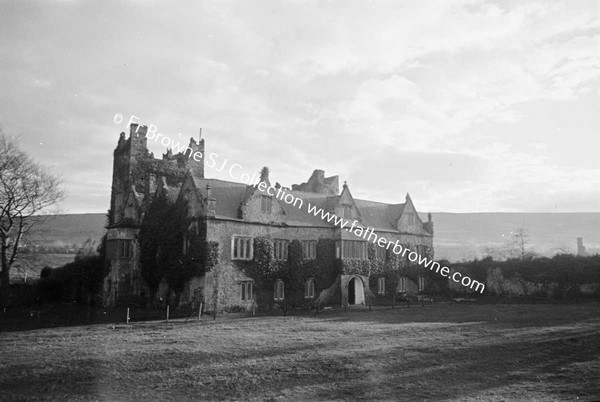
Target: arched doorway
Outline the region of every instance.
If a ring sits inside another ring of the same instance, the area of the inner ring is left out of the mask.
[[[356,277],[351,278],[348,284],[348,304],[350,305],[365,304],[364,290],[363,283],[360,277],[354,276]]]

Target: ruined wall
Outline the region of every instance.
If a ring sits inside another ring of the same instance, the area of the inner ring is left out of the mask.
[[[187,146],[180,146],[181,152],[174,155],[170,149],[161,159],[157,159],[147,150],[147,127],[131,123],[129,137],[125,139],[125,133],[121,133],[115,150],[113,154],[113,175],[111,191],[111,201],[109,217],[109,225],[118,225],[123,218],[127,200],[133,188],[136,192],[143,195],[149,200],[156,190],[158,178],[164,177],[169,186],[180,187],[188,170],[193,170],[197,175],[204,176],[204,140],[200,138],[199,142],[192,138]],[[203,158],[193,157],[197,152],[201,154]]]
[[[292,184],[292,190],[300,191],[335,195],[339,195],[339,179],[338,175],[325,178],[323,170],[314,170],[311,176],[308,181],[300,184]]]

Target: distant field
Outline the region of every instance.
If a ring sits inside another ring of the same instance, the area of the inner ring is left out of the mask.
[[[27,265],[17,262],[14,269],[10,271],[11,281],[16,283],[24,281],[27,274],[27,279],[39,278],[41,271],[44,267],[49,267],[53,268],[60,267],[66,264],[74,261],[76,254],[66,254],[44,253],[42,254],[30,254],[22,256],[22,258],[26,259]]]
[[[544,400],[599,400],[600,394],[600,305],[440,305],[393,309],[330,311],[315,317],[272,317],[208,320],[200,322],[159,322],[48,329],[0,334],[0,400],[303,400]]]
[[[35,231],[28,236],[28,240],[38,244],[56,247],[75,244],[80,245],[89,238],[99,241],[104,234],[106,222],[106,214],[66,214],[47,217],[37,226]]]
[[[451,261],[470,260],[476,257],[480,258],[484,256],[486,247],[500,247],[511,239],[511,233],[523,227],[528,235],[528,249],[548,257],[560,252],[576,253],[576,237],[582,237],[588,253],[593,254],[600,253],[600,213],[490,213],[432,213],[435,227],[434,244],[436,258],[444,258]]]

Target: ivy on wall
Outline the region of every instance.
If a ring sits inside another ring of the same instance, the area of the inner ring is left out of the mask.
[[[206,254],[205,267],[204,272],[209,272],[218,264],[219,260],[219,246],[218,242],[212,241],[206,242]]]
[[[272,290],[276,279],[277,269],[280,264],[274,260],[273,247],[269,239],[262,237],[256,237],[254,240],[254,259],[251,261],[234,261],[234,264],[238,266],[245,274],[254,280],[255,284],[255,290],[256,300],[259,306],[265,306],[272,307],[273,303],[273,293],[266,292],[267,288]]]
[[[234,262],[244,273],[255,281],[258,306],[271,308],[274,304],[274,288],[277,280],[282,280],[285,285],[285,305],[290,308],[310,305],[314,300],[305,298],[305,290],[306,282],[310,279],[314,280],[315,296],[318,296],[321,291],[330,288],[335,282],[340,274],[351,275],[355,274],[369,277],[369,288],[377,290],[377,282],[380,277],[385,277],[386,290],[384,295],[375,295],[376,298],[389,299],[396,291],[400,276],[403,276],[416,283],[419,276],[432,277],[428,282],[433,285],[439,282],[439,275],[408,261],[387,248],[384,260],[377,257],[377,244],[368,244],[368,260],[355,260],[351,259],[343,260],[336,258],[335,239],[319,239],[317,246],[317,255],[315,260],[306,260],[302,258],[302,243],[297,240],[290,242],[288,249],[288,261],[274,261],[272,239],[265,237],[259,237],[254,239],[254,259],[250,261],[238,261]]]
[[[305,290],[306,282],[310,279],[314,280],[315,298],[323,290],[329,288],[335,281],[341,272],[341,262],[335,258],[335,241],[330,239],[319,239],[316,248],[316,260],[306,260],[302,258],[302,243],[296,239],[290,242],[288,250],[288,259],[284,261],[275,261],[273,253],[272,239],[264,237],[257,237],[254,241],[254,259],[250,261],[238,261],[234,262],[244,273],[255,281],[255,292],[258,306],[271,308],[275,305],[274,296],[275,282],[281,279],[285,285],[285,298],[286,308],[293,308],[312,304],[314,300],[305,298]]]
[[[213,244],[204,245],[199,235],[195,233],[187,233],[188,222],[186,205],[171,202],[165,196],[159,196],[150,206],[140,227],[139,238],[140,251],[141,274],[154,295],[162,279],[166,281],[170,288],[179,294],[182,290],[184,285],[192,277],[202,275],[206,266],[214,266],[218,258],[218,248]],[[190,246],[187,253],[183,255],[183,244],[184,236],[188,237]]]

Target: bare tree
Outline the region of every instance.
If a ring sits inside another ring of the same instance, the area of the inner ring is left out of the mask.
[[[526,229],[522,228],[518,228],[513,234],[512,240],[509,243],[508,247],[509,251],[513,258],[518,258],[522,260],[533,257],[536,254],[527,249],[529,242],[529,235]]]
[[[513,235],[513,241],[514,247],[517,251],[517,255],[523,260],[525,259],[526,255],[525,247],[529,242],[529,235],[524,228],[519,228]]]
[[[572,254],[572,252],[569,248],[569,247],[563,244],[559,245],[558,245],[548,250],[548,253],[552,255],[552,256],[562,254]]]
[[[536,256],[535,252],[528,248],[529,242],[529,235],[526,229],[522,228],[518,228],[515,232],[512,232],[512,236],[505,244],[498,246],[486,246],[483,250],[485,255],[499,260],[514,259],[520,259],[525,260]]]
[[[7,138],[0,130],[0,274],[0,304],[8,305],[10,270],[17,260],[19,253],[19,247],[25,235],[31,231],[41,220],[38,215],[46,213],[63,198],[63,192],[59,187],[59,179],[55,176],[45,167],[36,162],[24,151],[19,148],[15,140]]]

